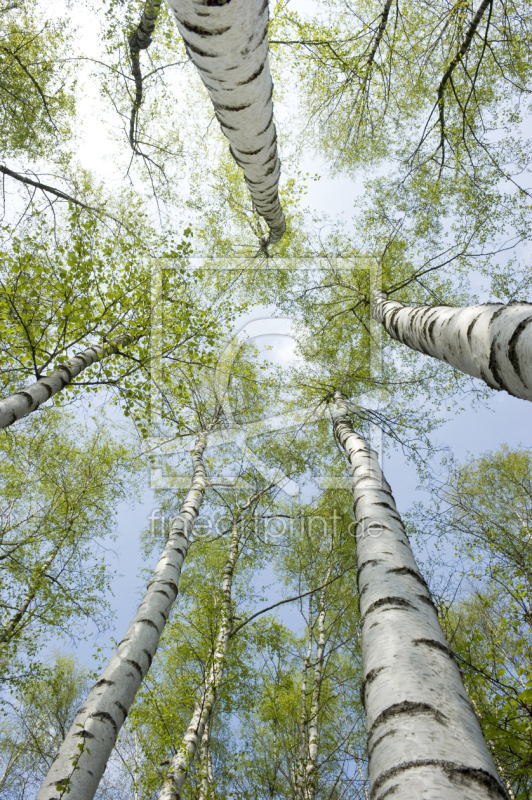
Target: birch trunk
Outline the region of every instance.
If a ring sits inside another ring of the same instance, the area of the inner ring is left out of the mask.
[[[429,306],[407,307],[396,301],[389,300],[384,292],[376,291],[373,296],[371,309],[372,317],[383,325],[390,336],[415,350],[448,363],[457,370],[482,380],[492,388],[506,391],[510,394],[523,399],[532,400],[532,309],[532,304],[521,302],[513,302],[509,304],[488,304],[459,308],[444,306]]]
[[[135,97],[131,111],[129,136],[131,146],[135,152],[138,152],[136,137],[136,128],[138,113],[143,97],[143,79],[140,64],[140,51],[148,48],[152,41],[152,36],[157,20],[162,0],[147,0],[142,13],[139,25],[130,35],[128,39],[133,77],[135,82]]]
[[[286,225],[278,194],[280,168],[273,114],[272,94],[273,88],[268,59],[268,23],[269,13],[267,0],[218,0],[201,4],[193,0],[168,0],[189,56],[195,65],[210,96],[223,133],[229,140],[231,154],[242,169],[256,210],[266,221],[270,232],[263,240],[263,245],[274,244],[282,238]]]
[[[167,543],[148,586],[146,594],[125,635],[100,678],[91,690],[83,706],[78,712],[38,794],[36,800],[55,800],[68,796],[76,800],[92,800],[118,735],[142,681],[149,669],[178,590],[178,583],[182,566],[188,550],[190,536],[202,502],[207,481],[202,457],[207,443],[207,430],[199,436],[192,454],[194,474],[190,489],[178,516],[173,521]]]
[[[209,792],[209,788],[213,782],[213,775],[210,751],[210,726],[207,722],[203,735],[201,745],[200,762],[201,766],[200,783],[198,795],[198,800],[207,800]]]
[[[237,523],[233,528],[229,555],[225,566],[222,589],[222,602],[220,623],[213,651],[213,656],[201,700],[196,704],[193,715],[180,747],[173,759],[159,795],[159,800],[180,800],[183,787],[191,764],[203,738],[206,727],[209,723],[219,687],[223,676],[232,624],[232,585],[235,566],[238,558],[240,535]]]
[[[312,595],[309,598],[309,619],[308,642],[306,655],[304,661],[302,673],[301,696],[301,710],[298,734],[298,756],[297,769],[295,777],[294,800],[303,800],[304,796],[305,780],[305,767],[307,759],[307,675],[312,654]]]
[[[306,767],[306,790],[305,794],[306,800],[314,800],[317,786],[317,764],[319,745],[319,720],[320,700],[326,640],[325,633],[325,587],[321,590],[317,621],[318,633],[318,638],[313,680],[313,692],[309,720],[309,726],[308,759]],[[329,582],[330,572],[329,568],[325,583]]]
[[[114,342],[102,346],[96,345],[88,348],[78,354],[45,377],[41,378],[31,385],[0,401],[0,428],[5,428],[38,409],[41,405],[59,392],[84,370],[93,364],[98,362],[107,356],[119,353],[121,347],[134,342],[133,337],[122,337]]]
[[[343,398],[337,392],[332,413],[335,434],[346,452],[352,471],[357,538],[358,582],[360,602],[364,680],[361,692],[368,719],[369,774],[372,800],[381,800],[393,795],[394,800],[483,800],[507,797],[485,743],[479,723],[465,691],[460,672],[449,650],[426,584],[418,569],[391,492],[379,466],[377,455],[353,430]]]

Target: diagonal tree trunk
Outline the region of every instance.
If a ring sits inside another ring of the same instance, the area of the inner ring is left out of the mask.
[[[143,98],[143,79],[140,64],[140,51],[148,48],[151,43],[162,0],[147,0],[142,13],[138,27],[131,33],[128,39],[133,78],[135,82],[135,96],[131,112],[129,137],[131,146],[135,152],[139,152],[136,133],[138,114]]]
[[[202,742],[205,730],[209,723],[219,687],[223,678],[232,623],[232,587],[234,571],[239,553],[240,534],[238,521],[233,526],[230,548],[224,571],[222,594],[221,616],[208,674],[200,701],[196,703],[193,715],[180,747],[173,759],[159,795],[159,800],[180,800],[183,787],[192,761]]]
[[[444,306],[426,306],[408,307],[396,301],[389,300],[384,292],[377,291],[373,293],[371,311],[372,317],[383,325],[390,336],[413,349],[446,362],[457,370],[482,380],[492,388],[506,391],[510,394],[523,399],[532,400],[532,309],[532,304],[521,302],[513,302],[509,304],[488,304],[459,308]]]
[[[203,459],[203,453],[207,443],[209,428],[198,437],[192,456],[194,474],[190,489],[178,516],[173,521],[167,543],[147,588],[147,592],[124,637],[100,678],[91,690],[82,708],[78,711],[71,728],[35,800],[55,800],[68,797],[78,800],[92,800],[95,794],[118,735],[142,681],[148,671],[177,593],[181,569],[188,550],[190,535],[199,513],[207,482]]]
[[[230,150],[236,162],[242,169],[256,210],[265,220],[269,228],[269,235],[263,238],[263,246],[273,244],[280,240],[285,230],[285,221],[278,195],[280,168],[273,117],[272,93],[273,89],[268,56],[268,0],[218,0],[206,3],[198,3],[193,0],[168,0],[189,55],[199,72],[213,103],[215,113],[223,132],[230,142]]]
[[[94,345],[81,352],[49,374],[27,387],[4,399],[0,400],[0,428],[5,428],[38,409],[41,405],[59,392],[85,369],[110,355],[120,353],[120,348],[136,341],[139,337],[124,336],[113,342],[109,342],[102,346]]]
[[[361,692],[368,719],[368,741],[369,771],[372,800],[382,800],[392,795],[395,800],[423,800],[428,797],[449,800],[484,800],[507,797],[485,743],[479,723],[465,691],[460,671],[448,647],[426,584],[418,569],[391,492],[379,466],[377,455],[353,429],[342,396],[336,392],[332,413],[335,435],[346,452],[353,474],[354,511],[357,524],[357,552],[364,673],[365,677]]]

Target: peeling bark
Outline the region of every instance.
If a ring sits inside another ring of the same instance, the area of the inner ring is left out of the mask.
[[[494,303],[460,308],[444,306],[426,306],[408,307],[396,301],[389,300],[384,292],[376,291],[373,296],[371,309],[372,317],[383,325],[390,336],[415,350],[443,361],[462,372],[482,380],[493,389],[506,391],[516,397],[532,401],[532,304],[524,302],[512,302],[507,305]]]
[[[97,345],[90,347],[79,353],[70,360],[46,376],[40,379],[28,387],[0,401],[0,428],[5,428],[22,418],[35,411],[45,402],[59,392],[85,369],[106,357],[120,352],[120,348],[136,340],[132,337],[122,337],[115,342],[108,343],[103,346]]]
[[[268,23],[269,13],[267,0],[232,0],[198,3],[193,0],[168,0],[189,56],[197,68],[211,99],[223,133],[229,140],[231,154],[243,171],[254,205],[269,227],[269,234],[260,241],[266,247],[279,241],[285,230],[285,221],[278,195],[280,169],[275,126],[273,122],[272,85],[268,56]]]
[[[336,392],[332,415],[335,433],[349,460],[352,471],[357,531],[357,551],[363,661],[365,679],[361,691],[368,722],[369,774],[372,800],[380,800],[393,795],[394,800],[432,799],[459,800],[484,800],[507,797],[483,738],[480,726],[465,690],[459,669],[449,650],[427,587],[416,563],[390,489],[379,466],[377,455],[353,429],[342,396]]]
[[[199,436],[192,454],[194,474],[190,489],[178,516],[173,521],[167,543],[148,586],[146,594],[126,633],[100,678],[92,688],[83,706],[78,712],[38,794],[36,800],[57,800],[68,796],[79,800],[92,800],[95,794],[118,735],[143,679],[147,673],[158,646],[159,640],[178,592],[178,583],[182,566],[188,550],[190,536],[201,506],[207,481],[203,460],[203,453],[207,443],[208,430]]]
[[[170,768],[159,794],[159,800],[180,800],[182,790],[192,762],[202,742],[206,728],[210,721],[218,690],[223,677],[232,625],[232,586],[234,570],[238,559],[240,538],[238,524],[235,524],[232,531],[230,551],[225,565],[222,589],[222,598],[221,617],[208,675],[200,701],[196,703],[193,715],[180,747],[171,762]]]

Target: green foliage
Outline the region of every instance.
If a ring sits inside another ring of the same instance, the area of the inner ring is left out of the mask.
[[[108,592],[111,573],[104,545],[114,534],[114,515],[117,503],[127,498],[134,486],[134,464],[127,444],[111,437],[104,421],[96,419],[85,427],[70,414],[49,410],[32,416],[16,428],[3,431],[0,440],[1,479],[0,486],[1,529],[0,610],[1,669],[3,680],[15,686],[22,685],[28,674],[38,668],[39,653],[44,642],[61,637],[79,638],[84,634],[88,620],[101,628],[108,624],[109,614]]]
[[[431,543],[432,561],[440,568],[449,561],[449,544],[455,549],[455,576],[441,596],[442,618],[451,646],[457,654],[469,695],[480,718],[488,744],[503,778],[519,800],[526,800],[532,796],[531,744],[532,738],[532,696],[530,678],[532,667],[532,620],[530,600],[532,585],[532,547],[530,534],[532,517],[532,456],[528,450],[512,450],[505,446],[459,465],[450,461],[448,476],[445,482],[432,481],[433,503],[428,507],[418,506],[412,516],[412,523],[421,540]]]
[[[52,14],[45,14],[34,0],[20,0],[16,3],[5,2],[0,10],[1,27],[0,46],[0,153],[7,155],[15,155],[33,159],[46,155],[54,157],[54,148],[70,149],[76,103],[74,94],[75,84],[73,62],[69,57],[73,42],[73,34],[67,18],[52,18]]]
[[[2,764],[2,776],[0,780],[0,794],[7,800],[28,800],[33,797],[54,758],[58,747],[62,741],[87,690],[89,675],[72,656],[57,652],[48,659],[41,674],[25,681],[12,701],[4,705],[0,722],[0,757]]]

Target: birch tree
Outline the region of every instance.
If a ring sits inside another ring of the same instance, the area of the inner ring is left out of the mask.
[[[119,732],[125,720],[142,680],[148,671],[177,593],[181,569],[187,553],[191,534],[203,500],[207,481],[203,458],[208,436],[208,429],[199,434],[192,455],[194,472],[189,491],[178,515],[172,522],[167,542],[144,597],[124,637],[101,676],[92,688],[83,706],[79,711],[37,795],[40,800],[52,800],[58,793],[73,792],[79,800],[91,800],[94,796]]]
[[[372,315],[375,320],[381,323],[390,336],[415,350],[439,359],[460,371],[482,380],[495,390],[506,390],[510,394],[527,400],[532,400],[532,341],[529,324],[532,320],[530,303],[490,304],[460,308],[441,306],[426,306],[408,307],[397,301],[389,300],[385,293],[376,291],[373,295]]]
[[[226,667],[227,653],[231,636],[234,629],[234,602],[232,592],[234,572],[243,547],[250,534],[245,528],[244,514],[252,507],[256,507],[261,497],[273,489],[270,484],[252,495],[241,506],[237,506],[232,515],[226,561],[224,566],[220,597],[216,636],[207,660],[204,683],[201,697],[196,703],[194,712],[182,741],[170,762],[170,766],[159,795],[160,800],[173,800],[180,797],[192,760],[200,749],[211,719],[215,702],[223,680]],[[204,746],[208,748],[208,740]]]
[[[269,231],[260,241],[264,247],[277,242],[282,237],[286,226],[278,195],[280,168],[272,101],[273,88],[268,59],[268,5],[258,0],[251,2],[239,0],[210,7],[208,12],[198,10],[190,0],[171,0],[169,4],[174,13],[179,31],[184,40],[188,55],[194,63],[210,96],[223,133],[228,138],[232,156],[242,169],[256,210],[268,225]]]
[[[346,453],[352,471],[357,529],[357,553],[364,670],[362,693],[368,720],[369,774],[372,794],[379,799],[392,790],[397,796],[407,798],[420,793],[439,792],[451,797],[485,798],[506,795],[484,740],[478,720],[465,691],[459,669],[450,652],[424,579],[420,574],[395,505],[391,491],[380,469],[376,453],[353,430],[344,400],[337,394],[331,411],[336,437]]]

